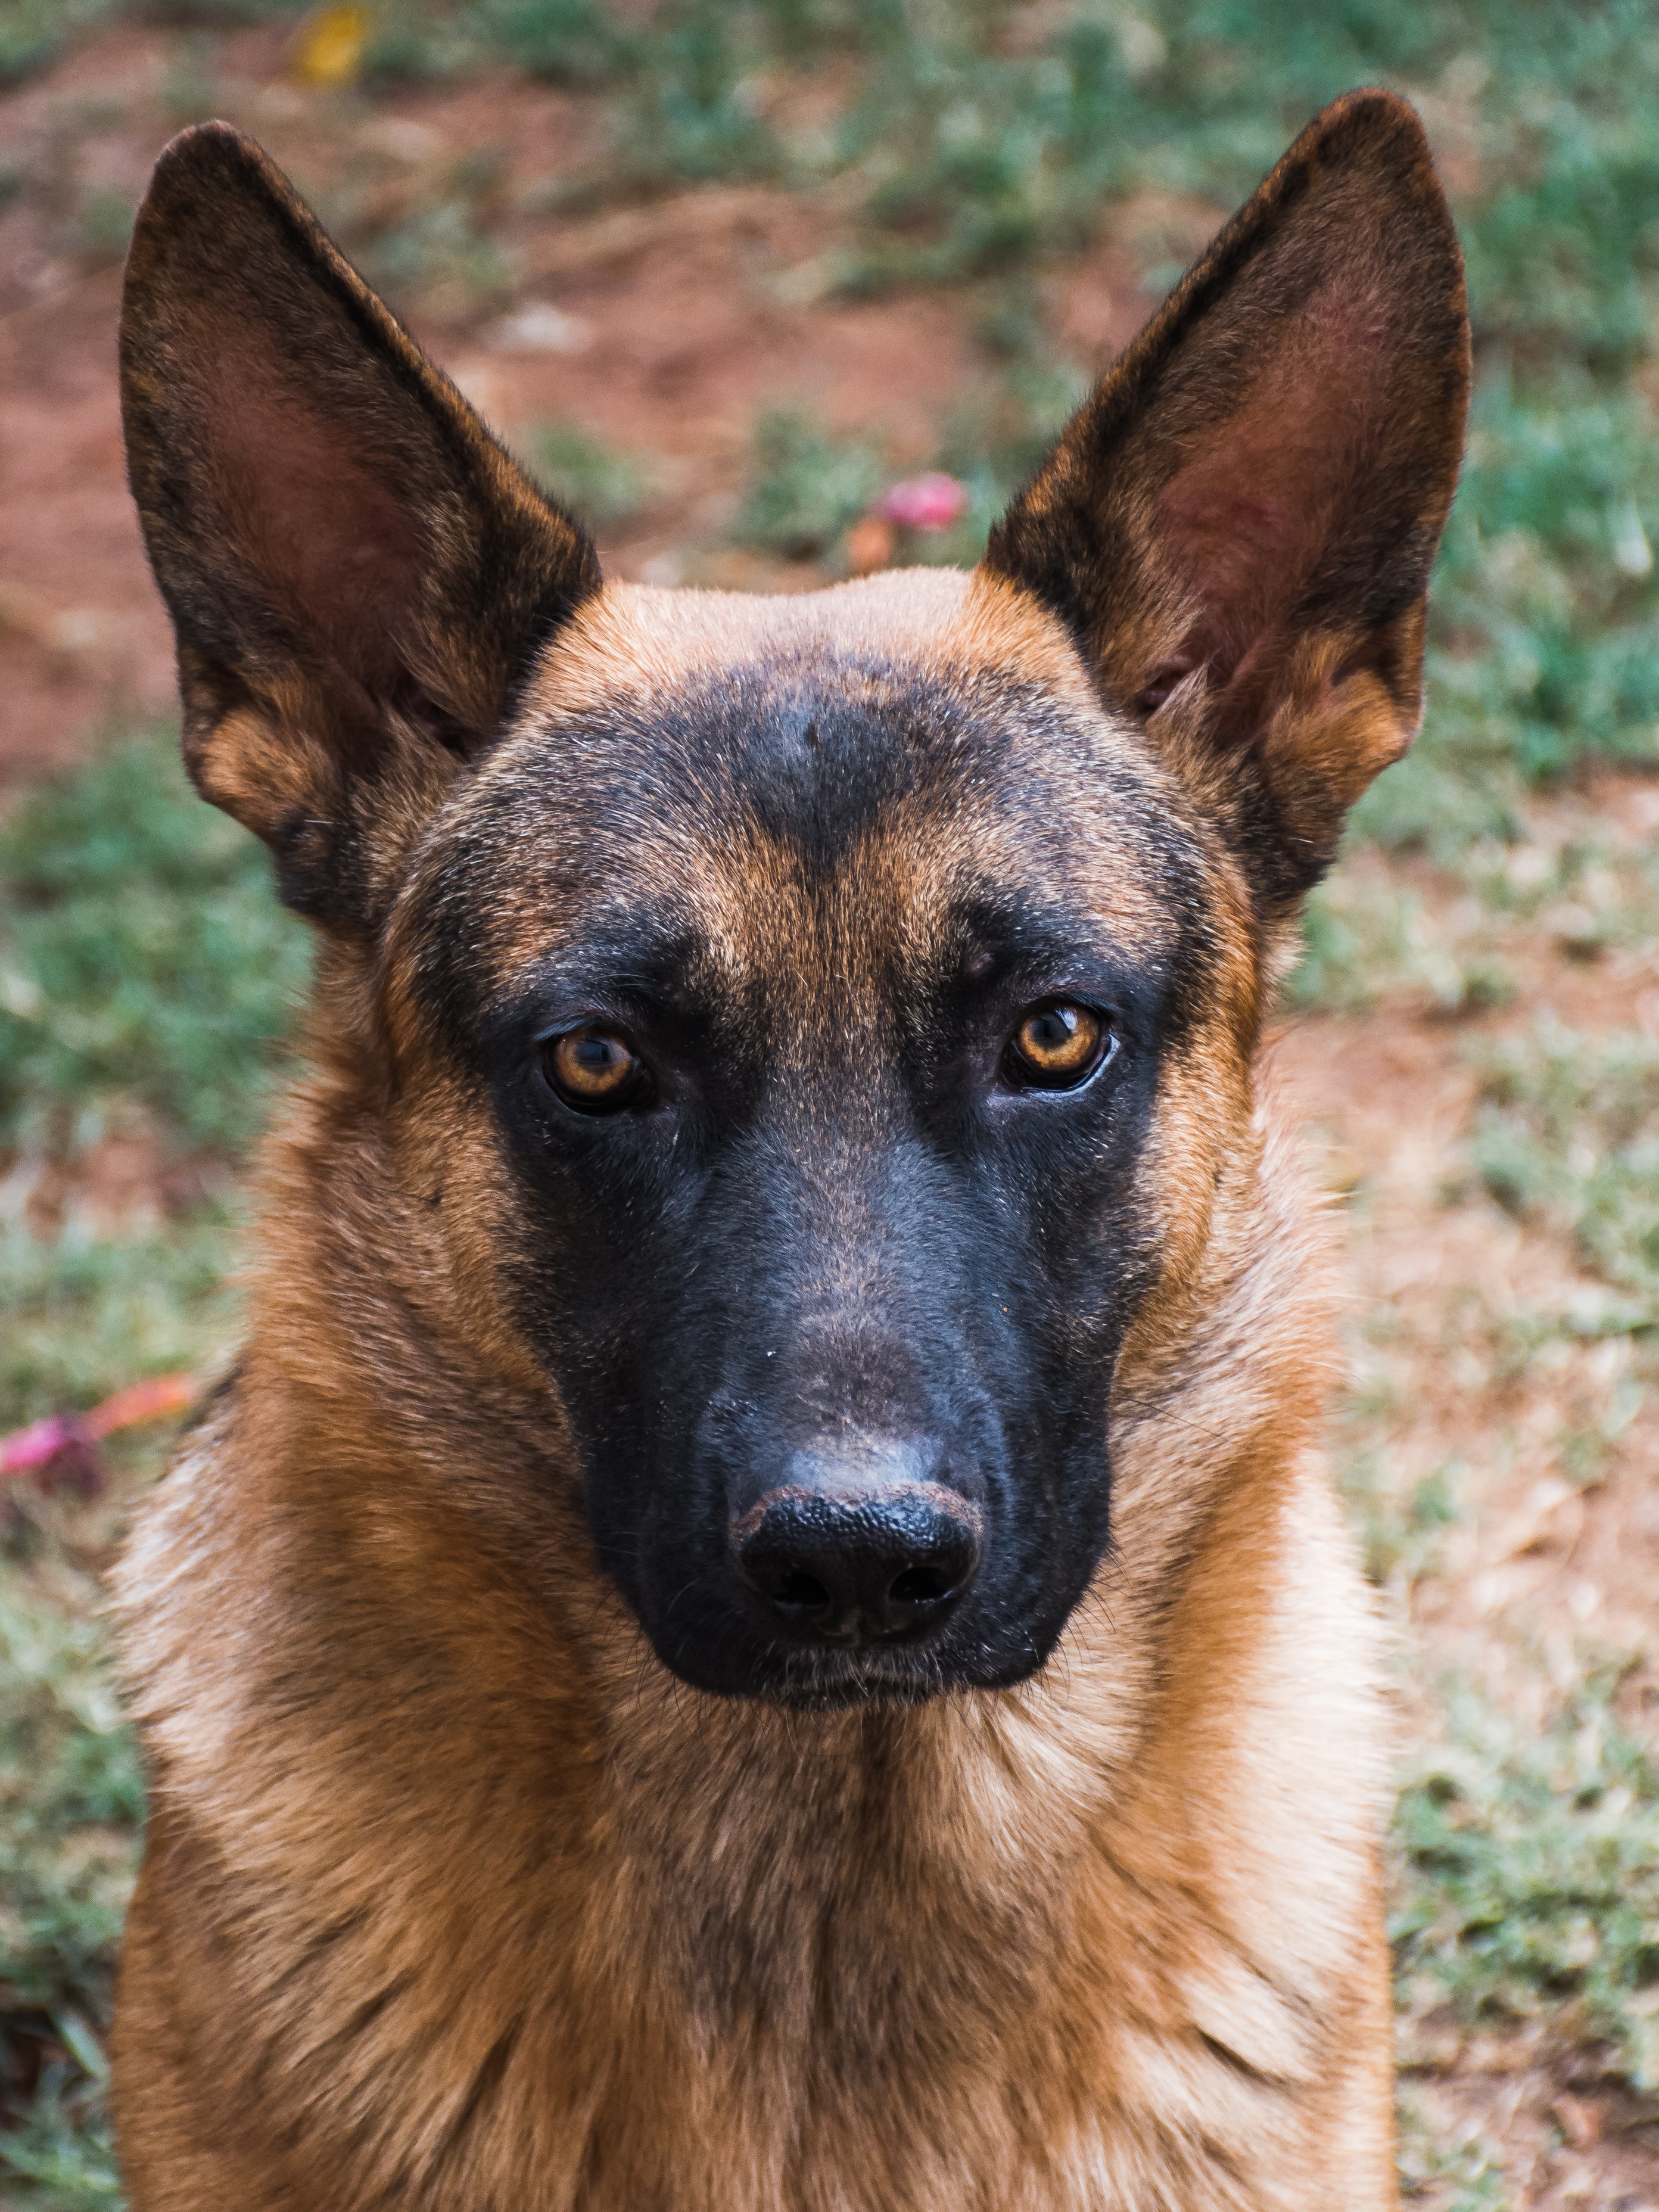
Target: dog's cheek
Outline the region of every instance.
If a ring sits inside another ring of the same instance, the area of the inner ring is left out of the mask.
[[[488,1375],[538,1401],[548,1392],[549,1376],[524,1326],[513,1281],[526,1261],[526,1225],[519,1186],[481,1089],[455,1072],[427,1068],[416,1079],[404,1069],[399,1094],[385,1120],[397,1187],[402,1196],[402,1250],[392,1259],[407,1282],[411,1300],[427,1310],[433,1326],[465,1344]]]
[[[1119,1345],[1156,1272],[1156,1218],[1141,1189],[1139,1158],[1146,1103],[1131,1088],[1091,1138],[1076,1132],[1039,1134],[1006,1169],[999,1237],[987,1240],[981,1280],[963,1327],[968,1369],[982,1389],[1000,1436],[1001,1474],[993,1508],[995,1537],[988,1556],[976,1636],[1007,1651],[1046,1655],[1084,1593],[1109,1539],[1110,1491],[1109,1403]],[[1067,1108],[1042,1101],[1033,1115],[1066,1115]]]
[[[498,1094],[495,1120],[500,1130],[489,1186],[499,1209],[489,1252],[474,1252],[474,1262],[489,1272],[494,1297],[542,1392],[556,1398],[570,1425],[592,1531],[605,1567],[637,1607],[635,1567],[651,1507],[650,1425],[658,1396],[649,1357],[672,1328],[672,1310],[684,1256],[674,1248],[672,1206],[665,1205],[648,1137],[635,1145],[629,1132],[587,1133],[597,1147],[611,1140],[638,1155],[631,1174],[551,1141],[533,1115],[504,1108]]]
[[[1165,1063],[1142,1152],[1139,1177],[1140,1208],[1146,1225],[1146,1284],[1124,1329],[1115,1379],[1115,1398],[1120,1401],[1157,1385],[1175,1346],[1184,1340],[1195,1316],[1215,1294],[1212,1255],[1218,1237],[1225,1244],[1227,1222],[1236,1200],[1250,1188],[1258,1148],[1249,1072],[1218,1026],[1196,1034],[1188,1050]]]
[[[447,855],[440,849],[405,888],[392,916],[379,963],[374,1023],[386,1065],[382,1125],[418,1266],[419,1297],[442,1304],[448,1325],[496,1373],[533,1401],[552,1395],[570,1415],[565,1375],[550,1352],[568,1340],[586,1345],[596,1314],[588,1279],[605,1250],[575,1192],[563,1186],[532,1106],[520,1044],[490,1036],[491,927],[472,910],[433,913],[429,878],[442,878]],[[458,965],[447,957],[459,944],[468,957]]]

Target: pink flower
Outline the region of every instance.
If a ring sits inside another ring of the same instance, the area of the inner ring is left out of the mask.
[[[921,532],[939,532],[949,528],[959,520],[969,502],[967,488],[952,476],[931,471],[894,485],[877,504],[876,513],[900,526]]]
[[[99,1440],[114,1431],[179,1412],[192,1403],[201,1387],[194,1377],[179,1372],[150,1378],[126,1387],[87,1413],[49,1416],[24,1429],[0,1437],[0,1480],[31,1472],[44,1482],[50,1478],[76,1486],[86,1495],[96,1494],[102,1479],[96,1448]]]

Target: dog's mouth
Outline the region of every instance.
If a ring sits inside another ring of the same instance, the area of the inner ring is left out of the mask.
[[[1019,1655],[994,1654],[975,1644],[969,1654],[953,1649],[949,1639],[935,1644],[868,1645],[837,1650],[775,1642],[725,1680],[700,1679],[699,1686],[723,1695],[749,1698],[794,1711],[830,1712],[846,1710],[915,1707],[959,1691],[1012,1687],[1039,1669],[1047,1653],[1033,1641],[1022,1640]],[[689,1680],[698,1679],[682,1665],[673,1669]]]
[[[764,1678],[750,1693],[793,1711],[829,1711],[856,1707],[908,1706],[921,1705],[961,1685],[944,1654],[928,1646],[865,1646],[845,1650],[808,1648],[779,1643],[772,1647]]]

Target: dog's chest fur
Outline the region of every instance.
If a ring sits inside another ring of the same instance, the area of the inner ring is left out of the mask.
[[[388,1437],[371,1431],[296,1482],[307,1439],[287,1431],[288,1474],[271,1483],[252,1471],[286,1411],[271,1377],[207,1425],[144,1522],[128,1574],[145,1607],[131,1643],[161,1771],[156,1836],[134,1924],[134,1956],[166,1972],[182,2035],[217,2014],[216,2097],[267,2116],[282,2158],[241,2174],[237,2142],[202,2126],[222,2202],[351,2208],[392,2200],[453,2211],[888,2212],[888,2208],[1292,2208],[1328,2203],[1333,2100],[1372,2115],[1354,2172],[1386,2165],[1386,2081],[1358,2100],[1340,2059],[1375,2000],[1376,1962],[1354,1953],[1374,1889],[1375,1729],[1366,1623],[1321,1475],[1304,1461],[1264,1485],[1279,1354],[1306,1357],[1301,1242],[1264,1217],[1261,1257],[1218,1302],[1201,1353],[1144,1432],[1124,1409],[1119,1552],[1044,1677],[1024,1691],[825,1717],[700,1698],[673,1685],[627,1637],[579,1617],[560,1640],[460,1534],[416,1462],[387,1477]],[[1172,1509],[1168,1458],[1197,1442],[1238,1462],[1238,1490],[1198,1534]],[[307,1647],[319,1578],[337,1626],[326,1658]],[[1210,1680],[1195,1692],[1171,1686],[1180,1650],[1204,1649]],[[340,1589],[371,1577],[378,1593],[338,1635]],[[255,1620],[235,1596],[254,1580],[270,1594]],[[1256,1379],[1240,1369],[1229,1331],[1249,1337]]]

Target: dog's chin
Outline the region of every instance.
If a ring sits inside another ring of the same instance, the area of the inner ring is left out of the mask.
[[[929,1667],[924,1656],[873,1653],[788,1653],[788,1663],[774,1677],[738,1693],[793,1711],[830,1712],[857,1708],[892,1708],[918,1706],[967,1685],[950,1669],[936,1662]]]
[[[962,1691],[1009,1688],[1029,1678],[1042,1662],[1028,1650],[1012,1665],[988,1667],[981,1652],[978,1665],[964,1666],[946,1650],[921,1646],[874,1648],[845,1651],[811,1648],[778,1643],[740,1662],[678,1652],[667,1664],[671,1672],[691,1686],[720,1696],[805,1713],[916,1707]]]

